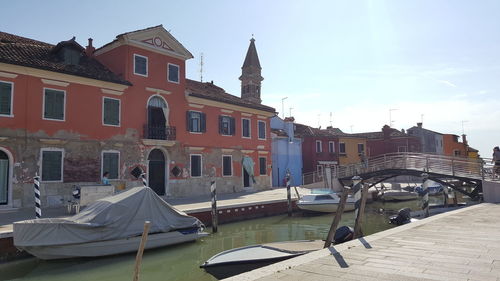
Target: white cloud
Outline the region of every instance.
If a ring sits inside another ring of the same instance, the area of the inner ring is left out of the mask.
[[[454,84],[449,81],[445,80],[436,80],[439,82],[448,86],[452,87],[457,88],[457,85]]]

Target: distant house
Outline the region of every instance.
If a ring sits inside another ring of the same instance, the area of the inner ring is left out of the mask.
[[[466,137],[464,134],[462,137],[462,142],[459,141],[459,137],[458,135],[450,134],[443,134],[443,155],[449,156],[464,157],[468,157],[468,146],[467,142]]]
[[[358,163],[362,161],[361,155],[364,153],[366,156],[367,145],[367,141],[366,137],[358,136],[354,134],[348,134],[344,133],[339,135],[339,164],[344,165]]]
[[[293,117],[288,117],[283,120],[278,116],[272,117],[270,122],[271,126],[272,148],[272,161],[273,165],[272,170],[272,185],[275,187],[284,186],[284,181],[287,171],[290,171],[291,177],[291,185],[300,185],[302,182],[302,140],[299,136],[295,134],[295,126]]]
[[[443,145],[443,134],[423,128],[422,124],[424,123],[420,122],[416,124],[418,125],[410,128],[406,131],[408,135],[419,137],[421,142],[422,148],[422,153],[429,153],[434,154],[443,155],[444,146]]]
[[[419,137],[410,135],[405,133],[404,130],[400,131],[396,129],[392,128],[391,129],[388,125],[384,125],[381,131],[377,132],[361,133],[353,134],[360,137],[365,137],[367,140],[367,156],[373,157],[389,153],[404,152],[421,152],[421,142]]]

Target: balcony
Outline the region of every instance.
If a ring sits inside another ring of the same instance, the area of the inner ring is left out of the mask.
[[[144,139],[166,140],[172,141],[176,140],[176,128],[173,126],[156,126],[148,124],[144,125]]]

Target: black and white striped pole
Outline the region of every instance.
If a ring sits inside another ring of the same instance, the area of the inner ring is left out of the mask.
[[[364,190],[364,187],[362,183],[362,178],[358,176],[354,176],[352,179],[353,183],[353,190],[355,202],[355,219],[354,234],[354,238],[358,238],[362,236],[362,232],[361,229],[364,211],[365,204],[366,202],[366,198]]]
[[[429,175],[426,173],[422,173],[421,176],[423,180],[422,188],[423,192],[422,203],[422,209],[424,212],[424,217],[429,217],[429,192],[428,188],[429,182]]]
[[[217,204],[216,187],[216,181],[212,179],[210,188],[211,192],[211,199],[212,207],[211,211],[212,219],[212,232],[215,233],[217,232],[218,224]]]
[[[288,212],[288,216],[291,217],[292,215],[292,208],[291,191],[291,177],[290,172],[291,171],[287,170],[286,175],[286,180],[287,196]]]
[[[40,178],[36,173],[36,175],[34,178],[34,185],[35,203],[35,213],[36,219],[42,218],[41,217],[41,209],[40,190]]]
[[[143,172],[140,176],[144,187],[148,187],[147,181],[146,178],[146,174],[144,173]]]

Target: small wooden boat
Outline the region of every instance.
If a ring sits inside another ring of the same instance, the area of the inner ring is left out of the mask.
[[[324,241],[318,240],[300,240],[296,241],[279,242],[256,245],[242,247],[224,251],[208,259],[204,264],[200,265],[204,270],[218,279],[223,279],[255,269],[305,254],[314,251],[322,249],[324,245]]]
[[[318,212],[322,212],[329,213],[336,212],[340,201],[340,197],[335,193],[331,193],[329,194],[310,194],[302,196],[297,203],[297,207],[305,211]],[[343,211],[350,211],[354,210],[355,206],[354,207],[355,202],[354,198],[348,197]]]

